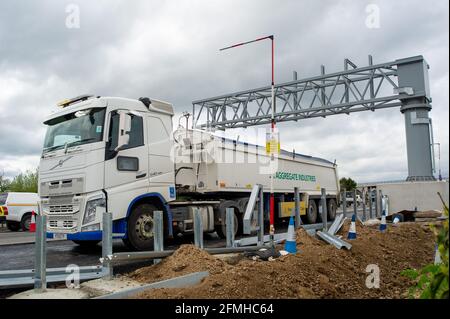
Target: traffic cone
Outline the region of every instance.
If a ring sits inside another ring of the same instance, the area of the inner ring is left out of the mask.
[[[293,254],[297,253],[296,240],[295,227],[293,215],[292,217],[291,215],[288,228],[287,237],[285,245],[285,250],[290,253]]]
[[[394,220],[393,220],[392,224],[396,226],[400,221],[399,217],[395,216]]]
[[[381,221],[380,227],[379,228],[380,232],[385,232],[387,228],[386,221],[386,216],[384,211],[383,210]]]
[[[32,213],[31,220],[29,228],[29,232],[36,232],[36,220],[35,213],[33,210]]]
[[[351,223],[347,238],[349,240],[353,240],[357,238],[356,229],[356,214],[353,214],[351,221]]]

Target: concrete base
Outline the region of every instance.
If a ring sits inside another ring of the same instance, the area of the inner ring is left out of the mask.
[[[142,286],[141,283],[122,277],[117,277],[111,280],[97,279],[82,283],[78,289],[70,289],[66,288],[58,289],[47,289],[45,292],[37,293],[33,290],[26,291],[12,296],[8,299],[86,299],[101,296]]]
[[[109,294],[128,289],[142,286],[142,284],[136,281],[123,277],[116,277],[111,280],[97,279],[85,282],[81,284],[81,289],[89,293],[91,297],[94,297]]]
[[[7,299],[87,299],[90,297],[87,292],[80,289],[71,289],[65,288],[63,289],[47,289],[45,292],[37,293],[33,290],[26,291],[12,296]]]

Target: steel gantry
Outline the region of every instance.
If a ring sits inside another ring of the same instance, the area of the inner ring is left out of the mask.
[[[386,108],[398,107],[405,116],[409,175],[407,180],[434,180],[433,173],[431,119],[427,116],[431,108],[431,100],[428,79],[428,64],[422,56],[417,56],[374,65],[369,55],[369,66],[358,67],[347,58],[343,71],[326,74],[323,65],[321,75],[275,85],[275,122],[297,121],[304,119],[365,111],[373,111]],[[271,122],[272,104],[271,85],[261,88],[237,92],[193,102],[193,127],[207,129],[216,129],[221,130],[267,124]]]

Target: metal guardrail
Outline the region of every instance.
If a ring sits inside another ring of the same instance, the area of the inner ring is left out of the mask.
[[[47,251],[46,238],[46,224],[47,216],[39,214],[36,217],[35,261],[35,268],[33,269],[0,271],[0,288],[13,288],[33,286],[36,292],[41,292],[45,291],[47,287],[47,283],[54,283],[65,282],[69,276],[74,275],[74,268],[47,268],[46,249]],[[90,280],[103,277],[107,279],[112,277],[112,268],[108,262],[102,265],[84,266],[75,268],[80,281]],[[112,214],[108,213],[104,213],[103,218],[103,239],[102,252],[103,256],[112,255]]]
[[[15,288],[34,285],[36,280],[35,276],[37,272],[33,269],[29,269],[25,270],[14,270],[0,271],[0,288]],[[45,275],[46,278],[45,283],[54,283],[65,282],[67,278],[73,271],[65,268],[47,268]],[[102,277],[106,274],[99,264],[98,266],[89,266],[79,267],[79,275],[80,281],[83,281]]]
[[[165,251],[163,243],[163,212],[155,210],[154,251],[146,252],[127,252],[114,254],[112,244],[113,240],[112,219],[112,213],[104,212],[102,220],[102,256],[99,260],[101,265],[78,267],[80,281],[98,278],[111,279],[113,275],[113,264],[122,261],[152,259],[157,263],[160,259],[171,255],[174,251]],[[35,251],[35,269],[0,271],[0,288],[28,286],[34,284],[36,292],[43,292],[47,287],[47,283],[64,282],[73,271],[62,268],[46,268],[46,216],[38,214],[36,217],[37,225]],[[263,190],[261,185],[254,188],[252,204],[249,202],[246,213],[247,226],[250,226],[250,222],[256,203],[258,203],[258,233],[256,237],[244,238],[240,240],[234,240],[234,209],[230,208],[226,210],[227,247],[221,248],[203,248],[203,235],[202,216],[199,210],[194,210],[195,245],[211,254],[235,253],[253,251],[268,247],[263,244],[270,240],[264,236]],[[300,214],[300,199],[298,187],[294,190],[295,196],[295,206],[296,226],[309,230],[327,229],[332,223],[327,221],[327,214],[326,205],[322,204],[322,223],[307,225],[301,225]],[[285,240],[287,234],[276,234],[277,243]],[[326,191],[322,189],[322,203],[326,202]]]

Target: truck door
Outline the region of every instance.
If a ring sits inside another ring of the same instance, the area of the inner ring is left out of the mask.
[[[113,213],[113,217],[118,218],[125,217],[129,203],[138,196],[147,193],[149,184],[148,177],[148,149],[144,132],[146,131],[145,122],[143,116],[136,112],[126,113],[129,123],[128,133],[129,137],[128,143],[119,149],[116,149],[118,144],[120,134],[123,134],[123,128],[119,127],[120,118],[120,114],[127,111],[113,111],[110,115],[109,131],[105,154],[105,188],[108,194],[108,210]]]
[[[150,188],[166,187],[174,184],[174,163],[170,156],[173,143],[170,139],[170,135],[171,127],[167,127],[168,123],[165,124],[159,117],[151,116],[147,116],[148,128],[149,162],[149,172]],[[155,191],[159,191],[156,188]]]

